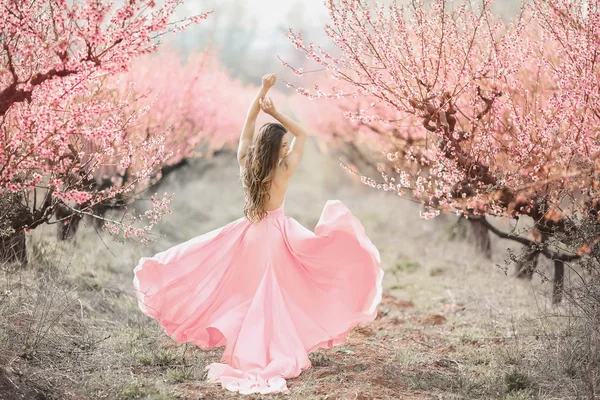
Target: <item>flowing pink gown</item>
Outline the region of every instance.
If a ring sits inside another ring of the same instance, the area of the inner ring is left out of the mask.
[[[140,309],[147,315],[157,320],[168,335],[178,342],[190,342],[202,349],[226,346],[220,363],[212,363],[206,367],[209,381],[218,382],[224,388],[244,394],[258,393],[287,392],[286,378],[296,377],[311,365],[307,354],[319,348],[330,348],[343,342],[351,329],[357,325],[375,319],[378,304],[381,300],[383,272],[378,251],[367,236],[359,220],[338,200],[328,200],[313,233],[284,212],[284,203],[257,224],[252,224],[244,217],[150,257],[142,257],[134,270],[134,285]]]

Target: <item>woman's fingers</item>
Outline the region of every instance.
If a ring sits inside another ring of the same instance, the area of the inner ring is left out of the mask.
[[[259,98],[259,105],[261,109],[265,112],[271,112],[275,109],[272,101],[269,97],[265,97],[263,98]]]

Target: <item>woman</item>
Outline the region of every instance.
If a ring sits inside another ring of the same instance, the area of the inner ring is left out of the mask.
[[[285,378],[294,378],[312,365],[307,354],[319,348],[330,348],[343,342],[352,327],[376,318],[376,307],[381,299],[381,282],[383,275],[378,251],[368,238],[362,225],[338,199],[326,203],[314,233],[284,214],[285,196],[289,182],[302,156],[307,133],[301,126],[277,110],[266,94],[276,81],[275,73],[263,77],[261,88],[249,110],[239,143],[238,158],[245,194],[244,217],[150,257],[142,257],[134,271],[134,284],[140,309],[149,316],[156,319],[168,334],[178,342],[190,342],[203,349],[226,346],[220,363],[212,363],[206,367],[208,380],[220,383],[222,387],[245,394],[288,391]],[[280,123],[265,124],[254,138],[255,124],[260,108]],[[294,136],[290,144],[287,132]]]

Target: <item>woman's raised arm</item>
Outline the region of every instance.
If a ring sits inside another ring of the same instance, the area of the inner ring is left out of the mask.
[[[265,97],[268,91],[275,83],[277,78],[275,73],[262,76],[262,84],[248,111],[246,119],[240,137],[237,156],[239,164],[243,167],[248,146],[252,143],[255,127],[257,117],[260,111],[260,100]]]
[[[264,112],[270,115],[283,125],[294,137],[290,146],[290,149],[283,161],[287,168],[287,174],[290,175],[294,172],[303,154],[307,133],[304,127],[286,115],[278,111],[270,98],[267,97],[259,101],[260,106]]]

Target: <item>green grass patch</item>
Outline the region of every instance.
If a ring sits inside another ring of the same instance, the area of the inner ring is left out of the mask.
[[[419,262],[411,260],[401,260],[403,261],[398,261],[395,266],[395,271],[397,272],[410,273],[416,272],[416,271],[421,269],[423,267],[422,266]]]
[[[533,382],[531,378],[525,373],[517,369],[513,369],[505,374],[504,379],[506,385],[508,393],[521,391],[529,389],[533,386]]]
[[[435,267],[429,270],[429,275],[432,277],[443,275],[445,271],[445,268],[439,267]]]
[[[179,383],[190,380],[194,379],[194,367],[190,366],[182,366],[184,367],[171,368],[166,371],[166,378],[168,382],[173,383]]]

